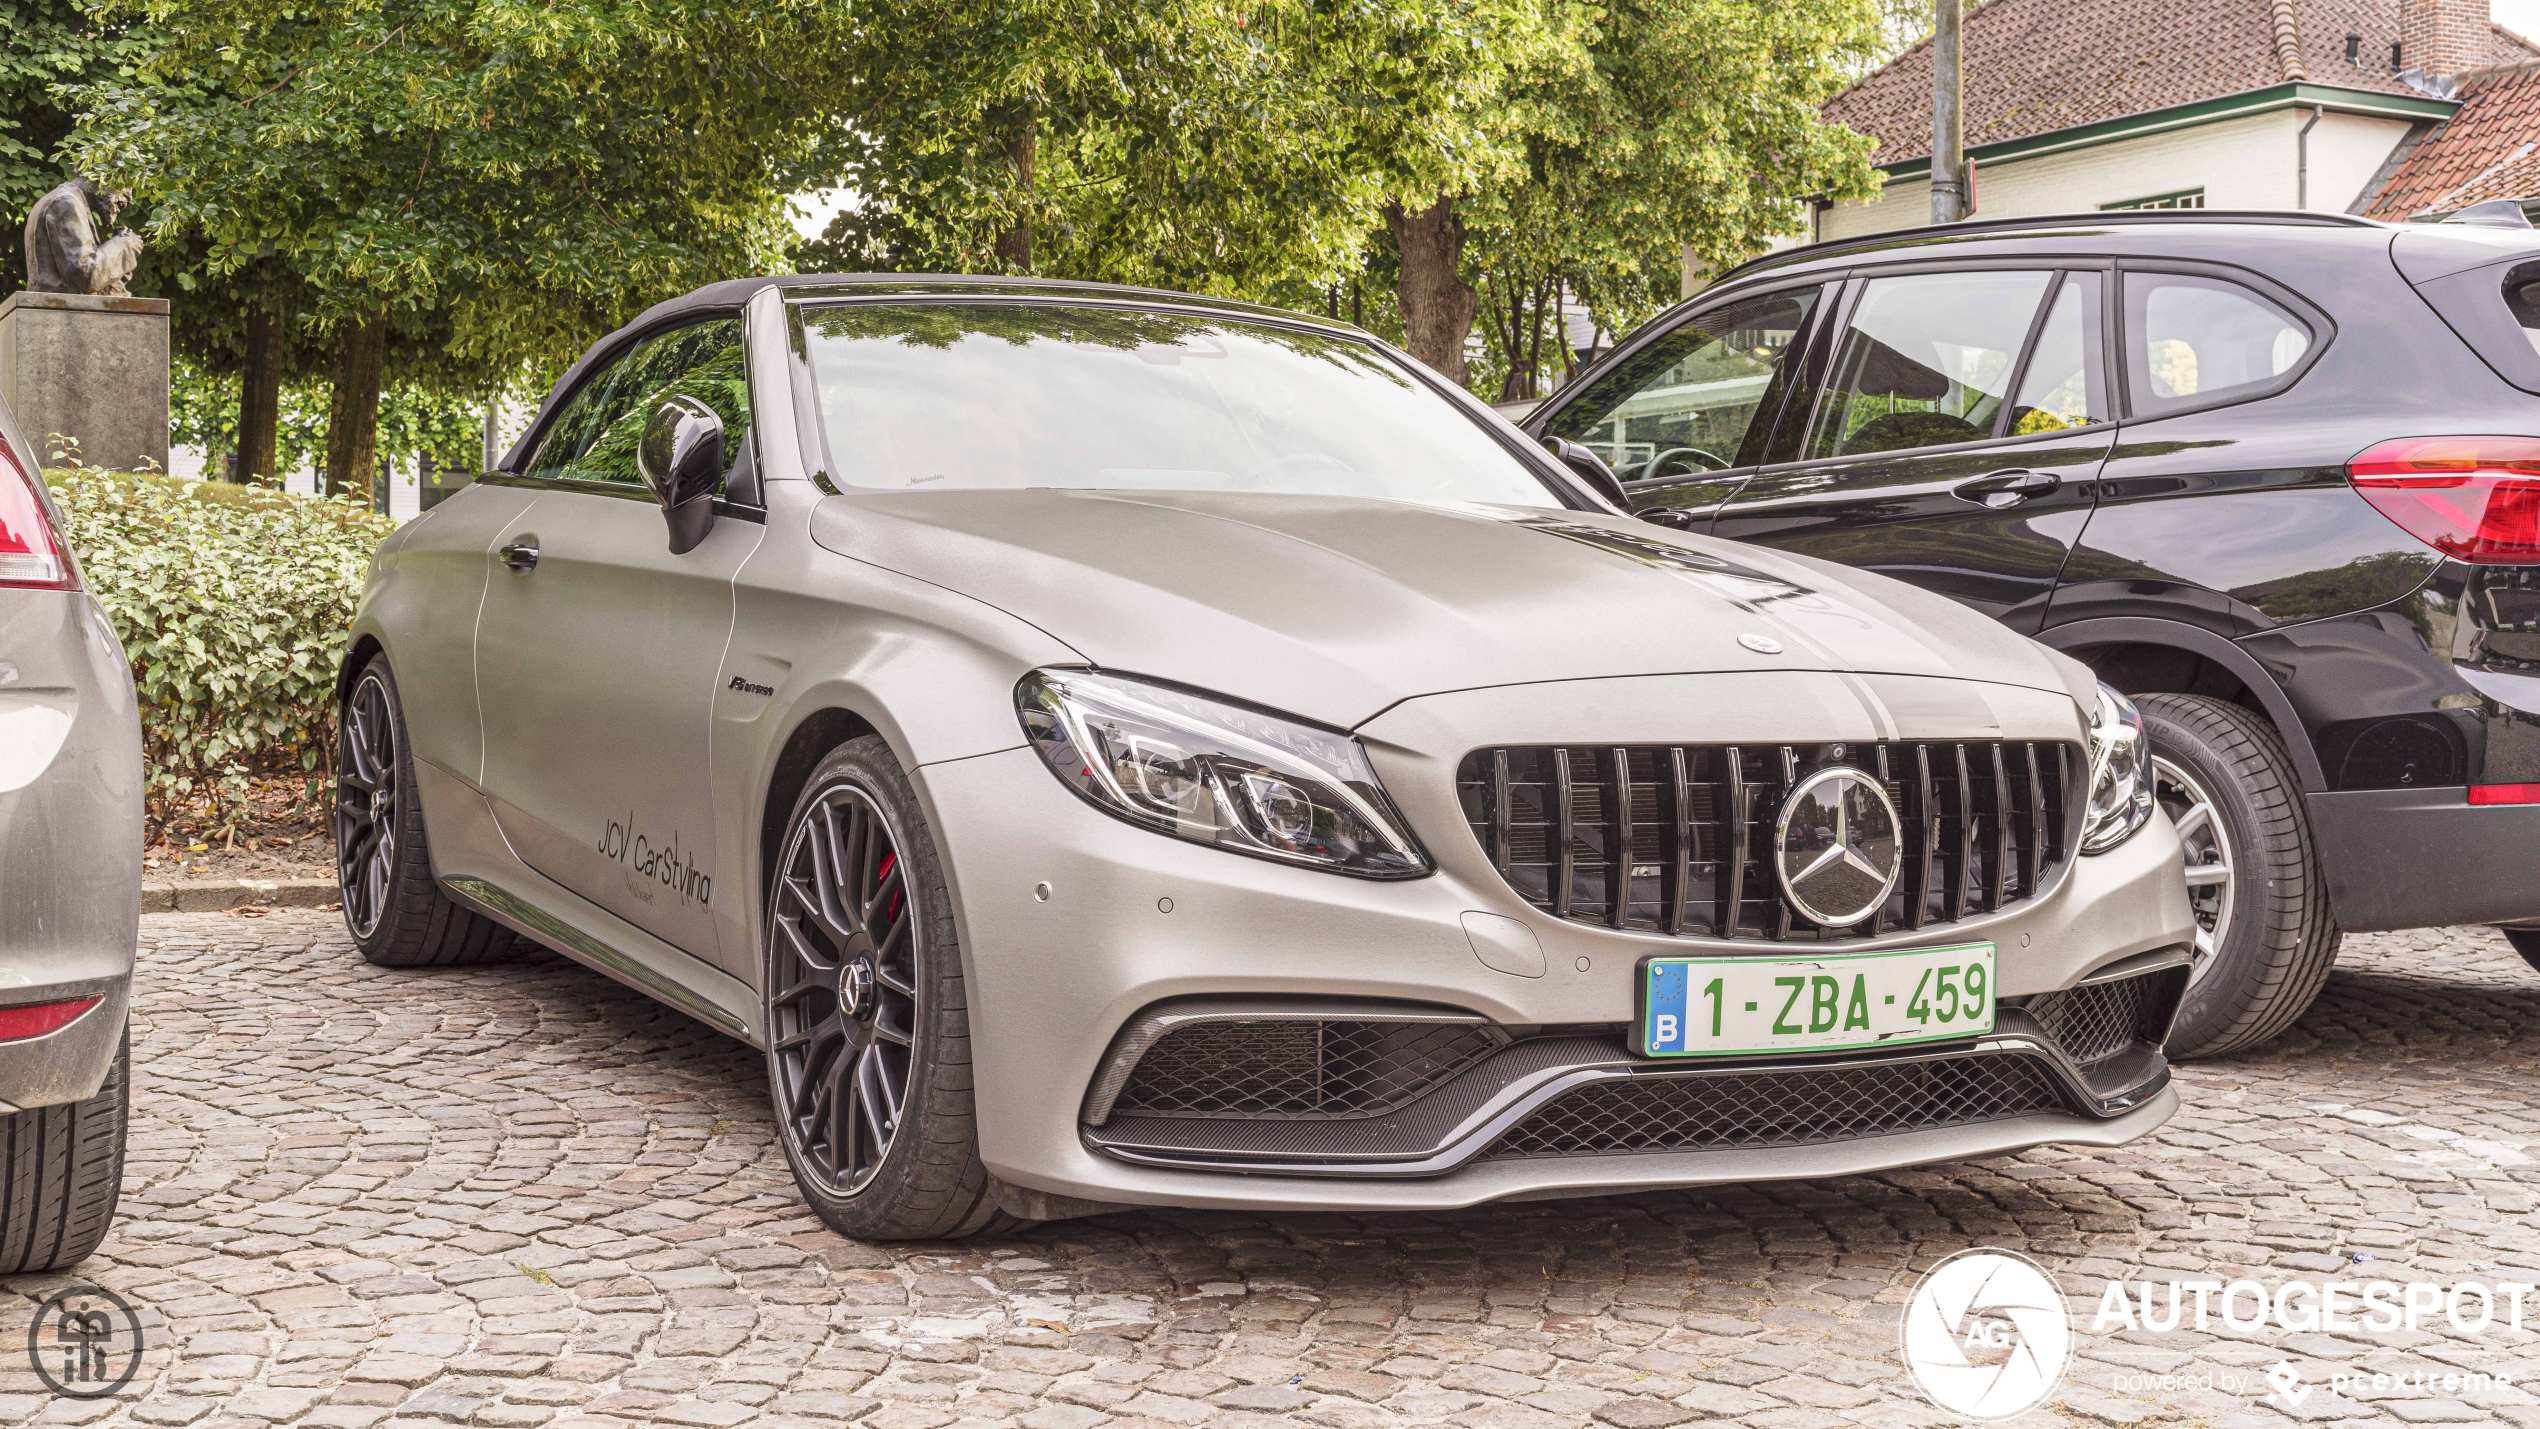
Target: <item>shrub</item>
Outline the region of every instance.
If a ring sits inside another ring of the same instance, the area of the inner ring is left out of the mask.
[[[45,472],[65,516],[65,536],[131,662],[143,728],[152,824],[163,825],[178,806],[202,809],[207,832],[231,832],[245,815],[252,781],[279,776],[298,780],[305,809],[315,807],[331,793],[332,684],[373,549],[395,523],[356,505],[259,488],[81,468]]]

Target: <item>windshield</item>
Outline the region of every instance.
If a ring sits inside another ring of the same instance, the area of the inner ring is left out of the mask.
[[[838,305],[805,309],[802,321],[835,480],[860,488],[895,490],[1062,488],[1207,491],[1360,496],[1436,505],[1487,503],[1558,507],[1548,487],[1467,415],[1370,346],[1344,337],[1200,314],[1049,306],[939,303]]]

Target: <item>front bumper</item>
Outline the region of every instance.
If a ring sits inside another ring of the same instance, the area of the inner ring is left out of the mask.
[[[1768,952],[1770,948],[1602,928],[1551,917],[1524,903],[1479,854],[1456,806],[1452,772],[1468,743],[1452,730],[1436,738],[1396,720],[1434,759],[1366,732],[1387,788],[1440,863],[1433,877],[1385,884],[1282,866],[1166,838],[1104,815],[1063,789],[1029,748],[921,767],[915,781],[944,852],[963,941],[980,1144],[989,1171],[1013,1187],[1079,1201],[1234,1208],[1416,1209],[1457,1207],[1500,1198],[1602,1193],[1637,1187],[1835,1175],[2012,1150],[2048,1142],[2115,1146],[2157,1126],[2176,1105],[2156,1054],[2121,1088],[2100,1084],[2072,1109],[1798,1145],[1636,1154],[1486,1158],[1480,1152],[1516,1118],[1580,1081],[1723,1071],[1651,1066],[1588,1044],[1571,1049],[1514,1094],[1489,1102],[1438,1140],[1439,1151],[1362,1174],[1273,1158],[1197,1170],[1103,1148],[1084,1116],[1116,1037],[1144,1012],[1173,999],[1242,999],[1267,1005],[1322,998],[1443,1008],[1526,1034],[1579,1031],[1590,1043],[1633,1017],[1633,969],[1645,953]],[[2014,1001],[2071,987],[2098,972],[2163,967],[2193,936],[2174,831],[2161,820],[2111,853],[2079,859],[2041,895],[1937,929],[1791,952],[1794,956],[1987,939],[1998,946],[1998,996]],[[1930,738],[1936,731],[1881,724],[1848,697],[1841,676],[1769,676],[1821,700],[1803,714],[1811,738]],[[1463,919],[1476,911],[1524,924],[1542,949],[1544,973],[1526,977],[1486,964]],[[2017,1012],[2006,1011],[1996,1039],[1944,1049],[1953,1055],[2030,1053]],[[1646,683],[1675,706],[1722,676]],[[1579,724],[1584,702],[1576,691],[1561,695],[1560,717]]]
[[[142,835],[142,767],[137,713],[124,655],[91,599],[78,592],[0,590],[0,1008],[96,996],[101,1001],[71,1023],[41,1037],[0,1043],[0,1113],[80,1101],[95,1095],[110,1069],[122,1038],[138,931]]]

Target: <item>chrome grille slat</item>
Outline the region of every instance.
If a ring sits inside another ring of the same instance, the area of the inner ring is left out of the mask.
[[[1474,751],[1459,767],[1459,796],[1474,835],[1508,884],[1535,907],[1572,921],[1681,936],[1815,942],[1954,923],[2034,896],[2071,855],[2075,806],[2067,793],[2082,767],[2078,746],[2059,742],[1897,741],[1877,744],[1513,746]],[[1905,866],[1896,894],[1857,925],[1821,928],[1788,903],[1772,870],[1774,825],[1789,790],[1818,769],[1839,762],[1878,776],[1898,808]]]

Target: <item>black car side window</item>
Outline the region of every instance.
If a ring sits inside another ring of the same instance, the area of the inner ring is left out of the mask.
[[[1863,289],[1845,329],[1805,453],[1808,458],[1830,458],[1946,445],[1991,438],[2039,307],[2056,273],[2023,271],[1926,273],[1872,279]]]
[[[530,462],[530,476],[643,486],[634,461],[649,416],[665,398],[684,395],[706,402],[724,421],[726,471],[739,459],[751,424],[742,323],[739,318],[716,318],[644,337],[613,363],[589,376],[555,419]]]
[[[1687,321],[1633,354],[1552,418],[1547,431],[1594,449],[1626,482],[1678,477],[1755,464],[1782,397],[1784,366],[1822,291],[1812,286],[1744,299]]]
[[[2103,275],[2093,270],[2064,273],[2024,366],[2003,433],[2009,436],[2033,435],[2108,421],[2111,413],[2102,372],[2103,334]]]
[[[2245,286],[2218,278],[2180,273],[2128,271],[2123,278],[2127,386],[2131,409],[2137,415],[2156,415],[2265,393],[2299,364],[2315,340],[2310,326],[2280,305]]]

